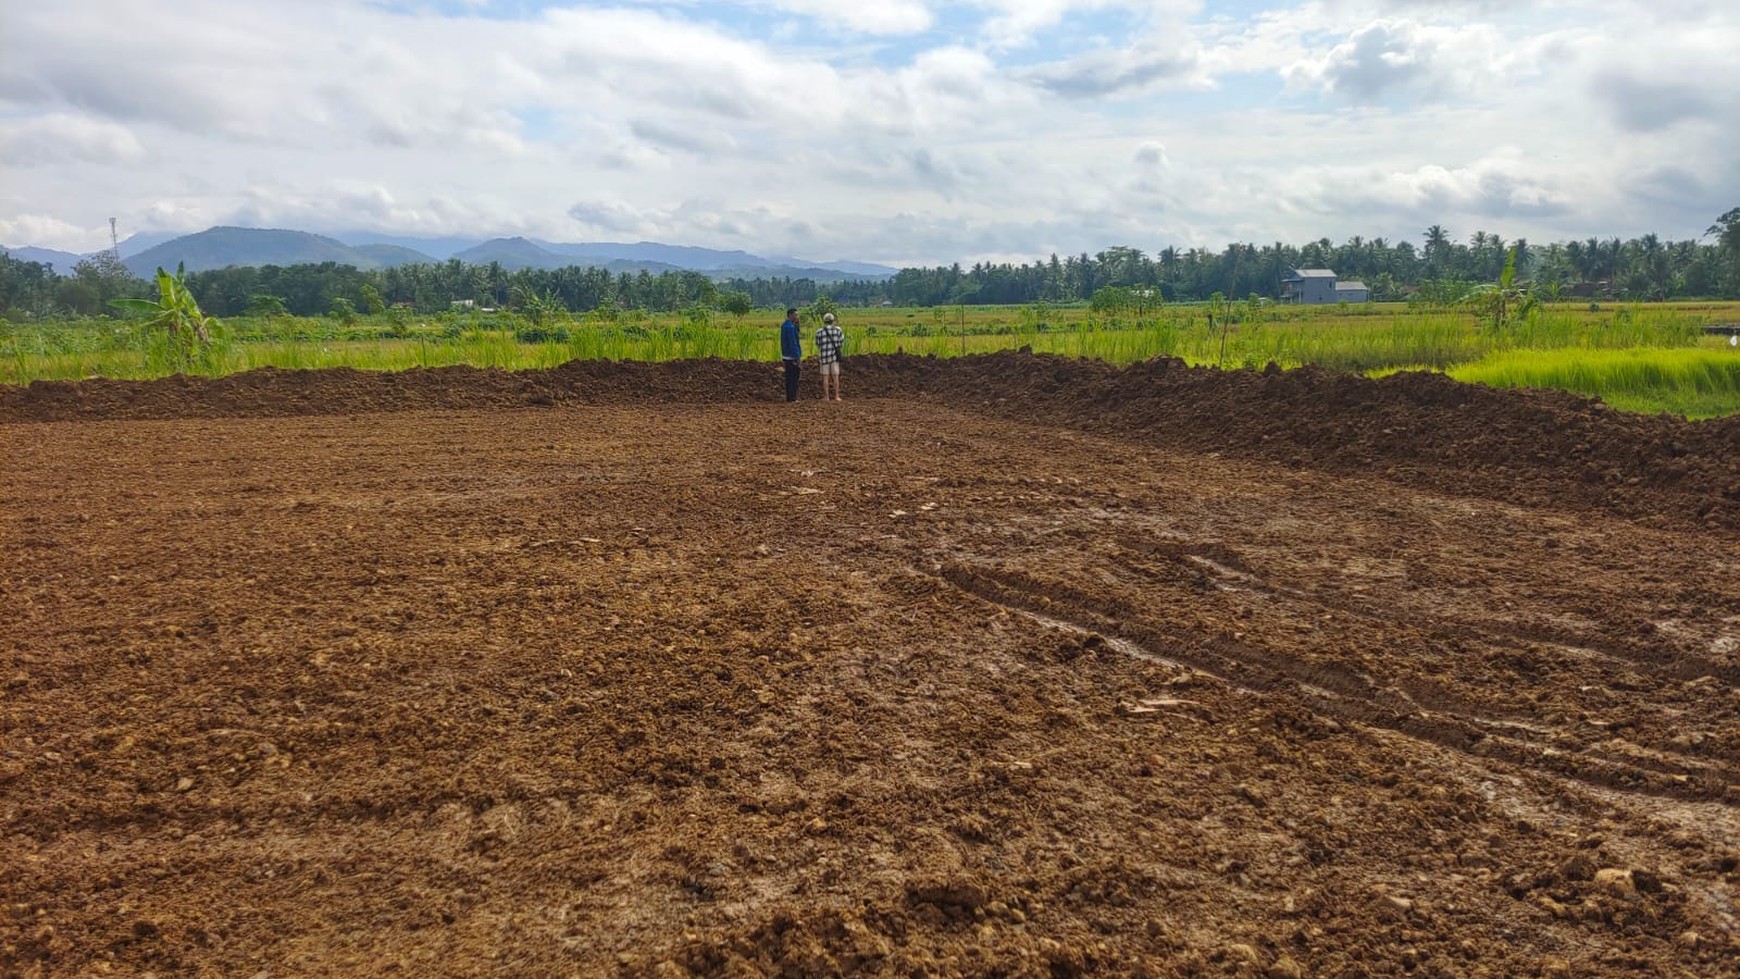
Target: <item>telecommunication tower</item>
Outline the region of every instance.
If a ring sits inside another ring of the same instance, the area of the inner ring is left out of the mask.
[[[111,228],[111,252],[119,259],[118,245],[117,222],[116,217],[110,217],[109,221]]]

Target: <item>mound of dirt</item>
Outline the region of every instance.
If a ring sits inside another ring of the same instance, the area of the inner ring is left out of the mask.
[[[344,368],[304,371],[263,368],[218,378],[177,376],[147,381],[92,379],[74,382],[34,382],[24,387],[0,386],[0,422],[120,419],[242,418],[537,406],[560,404],[711,403],[775,398],[775,392],[763,382],[767,365],[713,359],[660,364],[575,360],[554,369],[517,372],[461,366],[391,372],[370,372]]]
[[[1740,418],[1691,423],[1674,417],[1624,414],[1592,399],[1551,391],[1504,391],[1457,382],[1433,373],[1403,373],[1379,380],[1314,368],[1221,371],[1163,358],[1125,368],[1047,355],[1005,353],[949,359],[898,354],[853,357],[846,375],[854,398],[928,397],[968,410],[1195,450],[1269,459],[1298,467],[1373,473],[1404,483],[1526,504],[1574,504],[1679,525],[1740,526]],[[85,380],[0,388],[0,422],[284,416],[502,407],[775,401],[780,397],[774,366],[759,363],[710,359],[669,363],[573,361],[553,369],[515,372],[461,366],[390,373],[262,369],[216,379],[179,376],[153,381]]]
[[[944,378],[925,368],[931,390],[1003,415],[1184,448],[1266,458],[1298,467],[1372,473],[1412,485],[1522,503],[1575,503],[1633,517],[1734,528],[1740,520],[1740,417],[1691,423],[1668,415],[1647,416],[1618,412],[1597,400],[1557,391],[1511,391],[1466,384],[1429,372],[1402,373],[1378,380],[1314,368],[1222,371],[1162,358],[1120,370],[1102,364],[1018,354],[950,361]],[[904,365],[887,362],[897,376]]]

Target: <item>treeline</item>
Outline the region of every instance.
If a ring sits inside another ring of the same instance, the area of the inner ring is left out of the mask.
[[[533,302],[577,312],[606,308],[674,311],[699,305],[743,310],[814,302],[829,286],[807,278],[764,278],[715,282],[699,272],[613,273],[599,268],[573,266],[554,270],[508,270],[499,264],[473,265],[452,261],[367,271],[334,263],[230,268],[186,273],[185,282],[207,314],[223,317],[259,312],[312,316],[345,311],[373,313],[401,306],[426,314],[447,310],[457,301],[481,307],[510,308]],[[86,316],[107,312],[109,299],[150,295],[149,283],[136,278],[110,256],[102,254],[80,262],[71,276],[59,276],[46,264],[21,261],[0,253],[0,313],[43,317],[68,314]]]
[[[1354,237],[1339,245],[1325,239],[1301,245],[1230,244],[1222,252],[1168,247],[1151,256],[1130,246],[1028,263],[904,269],[888,280],[829,283],[787,278],[712,280],[699,272],[621,273],[576,266],[553,270],[509,270],[498,264],[470,265],[457,261],[373,270],[335,264],[235,268],[189,273],[185,281],[205,311],[216,316],[282,312],[305,316],[406,308],[422,313],[443,312],[459,301],[485,307],[555,310],[639,309],[660,312],[706,307],[742,314],[752,309],[811,304],[824,296],[841,305],[921,306],[1086,301],[1105,286],[1146,289],[1165,301],[1277,295],[1282,276],[1294,268],[1330,268],[1344,280],[1365,281],[1374,300],[1453,296],[1458,286],[1496,281],[1514,251],[1519,277],[1545,298],[1580,296],[1646,301],[1680,298],[1740,298],[1740,207],[1720,217],[1704,240],[1664,241],[1652,234],[1633,239],[1592,239],[1539,246],[1479,231],[1462,243],[1439,225],[1426,229],[1421,243]],[[69,277],[0,253],[0,312],[12,316],[94,315],[107,312],[110,298],[148,295],[150,289],[107,253],[83,260]]]
[[[1342,280],[1364,281],[1375,301],[1403,300],[1424,288],[1436,294],[1455,293],[1445,285],[1495,283],[1514,248],[1519,278],[1546,297],[1577,296],[1648,301],[1682,298],[1740,298],[1740,209],[1733,210],[1711,227],[1712,244],[1696,240],[1667,242],[1652,234],[1626,241],[1616,238],[1566,242],[1540,246],[1478,231],[1465,243],[1456,241],[1439,225],[1426,230],[1420,248],[1409,242],[1356,236],[1337,246],[1326,238],[1300,246],[1231,244],[1221,251],[1166,248],[1152,256],[1128,246],[1020,265],[1002,264],[905,269],[886,282],[845,284],[832,291],[833,299],[847,305],[887,300],[902,306],[1083,301],[1104,286],[1150,288],[1167,301],[1201,300],[1218,293],[1226,297],[1277,296],[1281,277],[1296,268],[1329,268]]]
[[[506,308],[537,301],[579,313],[605,307],[667,312],[699,305],[750,308],[813,302],[825,288],[811,279],[778,278],[716,282],[698,272],[612,273],[602,269],[576,266],[553,270],[509,270],[498,264],[473,265],[452,261],[368,271],[334,263],[281,266],[238,267],[186,273],[185,282],[206,313],[222,317],[258,312],[313,316],[348,309],[355,312],[379,312],[399,306],[427,314],[447,310],[456,302],[469,302],[476,306]],[[45,264],[21,261],[0,253],[0,312],[40,316],[69,314],[90,316],[108,311],[108,299],[149,295],[149,286],[105,254],[80,262],[71,276],[59,276]]]

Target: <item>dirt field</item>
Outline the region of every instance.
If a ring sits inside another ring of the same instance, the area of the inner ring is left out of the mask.
[[[873,357],[847,366],[847,403],[784,405],[766,364],[577,365],[525,376],[455,369],[393,376],[265,371],[221,381],[89,382],[0,390],[0,976],[413,976],[1736,975],[1740,950],[1740,423],[1627,417],[1564,395],[1495,393],[1418,375],[1376,382],[1311,372],[1217,374],[1163,361],[1130,369],[1008,354],[955,362]]]

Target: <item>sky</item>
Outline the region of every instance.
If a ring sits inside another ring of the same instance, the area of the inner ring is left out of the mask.
[[[1732,0],[1224,0],[785,0],[580,3],[558,0],[7,0],[0,4],[0,243],[89,252],[108,246],[111,215],[121,233],[197,231],[217,224],[419,236],[527,236],[556,241],[659,241],[825,261],[851,259],[902,266],[1028,260],[1127,245],[1145,250],[1376,237],[1416,242],[1435,223],[1463,241],[1479,230],[1538,243],[1596,236],[1695,238],[1740,200],[1740,5]]]

